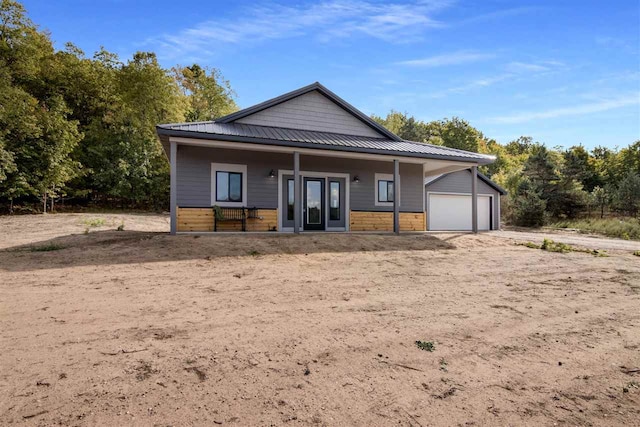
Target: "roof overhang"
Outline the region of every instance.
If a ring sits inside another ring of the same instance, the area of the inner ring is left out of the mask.
[[[242,136],[224,135],[217,135],[208,133],[170,129],[158,126],[157,131],[166,153],[168,153],[168,139],[174,140],[180,144],[184,144],[208,146],[220,146],[220,142],[231,144],[225,148],[261,151],[270,151],[291,152],[298,151],[302,153],[329,156],[333,155],[339,157],[364,158],[374,156],[379,160],[404,159],[403,162],[416,163],[425,163],[429,160],[453,161],[458,164],[462,163],[468,166],[490,164],[496,159],[492,156],[485,156],[475,159],[461,156],[419,153],[358,147],[317,144],[307,142],[287,141]],[[459,167],[455,170],[464,169],[464,167]],[[432,174],[444,172],[432,172]]]

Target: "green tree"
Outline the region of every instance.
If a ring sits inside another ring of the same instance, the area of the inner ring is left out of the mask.
[[[604,218],[604,214],[605,208],[609,205],[610,201],[610,197],[609,193],[606,189],[599,186],[596,186],[591,193],[591,197],[595,205],[600,211],[600,218]]]
[[[562,152],[564,163],[562,170],[563,175],[571,177],[581,183],[586,190],[589,191],[593,190],[596,186],[604,184],[603,183],[596,169],[595,163],[586,149],[583,146],[580,145],[574,146]]]
[[[438,144],[440,140],[435,140],[428,127],[425,123],[406,113],[402,113],[392,110],[384,119],[378,116],[373,115],[372,118],[379,123],[403,139],[411,141],[427,143],[433,143]]]
[[[637,216],[640,211],[640,176],[632,171],[631,170],[619,184],[614,196],[614,202],[616,209],[631,216]]]
[[[63,98],[47,85],[47,76],[55,73],[60,66],[55,57],[53,46],[47,35],[39,31],[26,16],[24,8],[18,3],[11,0],[3,0],[0,4],[0,63],[1,89],[0,140],[3,179],[0,180],[0,194],[10,200],[23,195],[38,195],[42,197],[45,211],[47,196],[56,196],[64,185],[76,174],[79,166],[70,156],[81,138],[76,122],[68,118],[69,110]]]
[[[481,133],[466,121],[457,117],[450,119],[445,119],[428,123],[427,128],[433,140],[442,145],[452,148],[475,152],[479,152],[480,141],[483,137]]]
[[[155,132],[155,125],[159,123],[175,122],[183,119],[181,96],[178,86],[168,72],[160,67],[153,53],[138,52],[127,64],[115,69],[111,75],[115,95],[112,103],[101,119],[92,122],[88,131],[92,157],[85,160],[93,171],[93,188],[101,194],[136,205],[149,205],[159,207],[165,204],[168,191],[168,165],[166,157],[162,151]]]
[[[231,113],[237,110],[238,108],[234,100],[235,94],[231,88],[229,81],[224,79],[219,69],[203,67],[196,64],[187,67],[177,66],[172,69],[172,73],[182,92],[186,99],[187,106],[185,116],[185,121],[203,121],[212,120]]]
[[[543,225],[545,220],[546,202],[541,196],[538,186],[534,183],[529,178],[525,177],[520,182],[510,202],[510,207],[511,219],[515,225],[530,227],[538,227]]]

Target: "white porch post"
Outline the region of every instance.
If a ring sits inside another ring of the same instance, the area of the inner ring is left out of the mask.
[[[394,161],[393,190],[393,203],[394,213],[393,217],[394,225],[394,232],[398,235],[400,231],[399,210],[400,183],[399,181],[400,177],[399,172],[399,162],[396,158]]]
[[[177,229],[177,142],[171,140],[170,143],[170,234],[175,236]]]
[[[300,171],[300,157],[299,152],[295,151],[294,154],[294,233],[300,233],[301,215],[301,194]]]
[[[471,169],[472,179],[472,229],[473,233],[478,233],[478,203],[477,198],[478,200],[477,189],[477,176],[478,172],[477,170],[477,166],[473,166]]]

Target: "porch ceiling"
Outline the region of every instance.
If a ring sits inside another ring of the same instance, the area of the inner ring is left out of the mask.
[[[467,162],[458,162],[439,160],[430,160],[424,163],[424,175],[425,177],[438,175],[445,174],[461,170],[468,169],[474,165]]]

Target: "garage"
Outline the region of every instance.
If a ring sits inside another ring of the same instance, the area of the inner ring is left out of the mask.
[[[472,177],[470,170],[462,170],[447,174],[429,177],[425,178],[425,210],[427,214],[427,230],[434,231],[472,231],[472,199],[471,195]],[[478,173],[478,229],[483,231],[500,229],[500,196],[506,194],[505,190],[485,176]]]
[[[472,231],[472,199],[471,195],[453,194],[436,194],[430,193],[428,204],[429,208],[428,212],[429,230],[438,231],[448,231],[452,230],[461,231]],[[478,196],[478,229],[484,231],[491,229],[491,196],[484,196]]]

